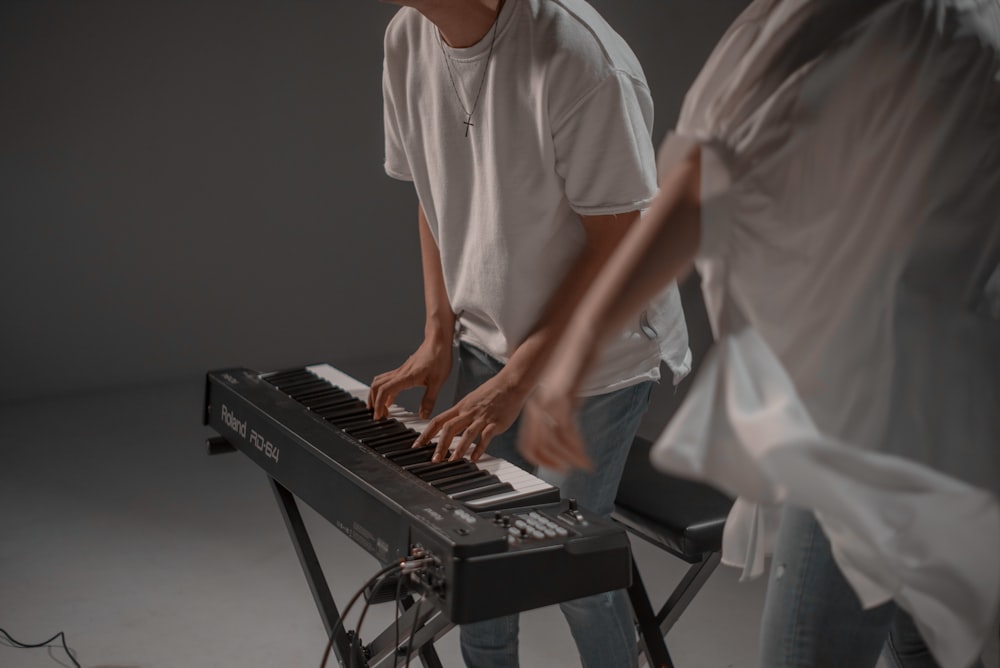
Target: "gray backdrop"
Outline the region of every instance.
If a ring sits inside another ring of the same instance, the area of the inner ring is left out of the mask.
[[[396,8],[370,0],[196,2],[7,0],[0,4],[0,275],[2,290],[0,403],[83,390],[196,378],[209,369],[238,364],[264,370],[317,361],[364,362],[373,367],[397,363],[419,342],[424,318],[412,187],[387,178],[382,171],[381,68],[383,30]],[[672,127],[684,92],[715,41],[745,1],[597,0],[593,3],[634,48],[644,66],[657,105],[656,142]],[[691,334],[700,347],[708,334],[695,315]]]

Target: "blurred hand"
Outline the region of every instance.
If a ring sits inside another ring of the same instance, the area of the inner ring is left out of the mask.
[[[374,419],[378,420],[388,416],[388,410],[399,393],[409,388],[422,386],[426,388],[418,413],[422,419],[427,419],[433,410],[440,389],[450,374],[452,363],[452,348],[450,340],[440,342],[425,340],[417,350],[397,369],[378,375],[373,379],[367,401],[368,407],[374,410]]]
[[[567,390],[548,389],[541,386],[526,403],[522,415],[519,430],[518,449],[528,461],[536,465],[559,470],[576,469],[593,470],[594,466],[586,451],[585,443],[575,421],[576,403],[575,392]]]
[[[467,395],[452,407],[434,418],[414,444],[414,447],[421,447],[438,435],[438,444],[432,461],[442,461],[451,446],[453,450],[450,460],[462,459],[467,453],[472,461],[478,460],[486,450],[493,437],[506,431],[513,424],[521,410],[527,393],[509,383],[501,372]]]

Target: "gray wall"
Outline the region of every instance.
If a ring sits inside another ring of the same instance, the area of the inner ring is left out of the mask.
[[[269,369],[315,361],[376,366],[398,361],[420,340],[423,314],[412,188],[383,175],[380,76],[382,31],[395,8],[370,0],[329,0],[325,2],[89,1],[21,0],[0,3],[0,348],[0,402],[131,384],[198,378],[207,369],[233,365]],[[672,126],[684,92],[720,32],[745,3],[654,0],[600,0],[593,3],[632,45],[644,65],[657,105],[656,141]],[[705,338],[696,321],[694,337]]]

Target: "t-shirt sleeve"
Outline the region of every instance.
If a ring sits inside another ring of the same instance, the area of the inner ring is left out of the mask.
[[[392,75],[390,58],[387,45],[386,57],[383,62],[384,133],[385,149],[385,158],[384,167],[387,174],[391,177],[406,181],[413,181],[399,123],[400,103]]]
[[[657,192],[655,159],[651,139],[653,112],[652,101],[647,87],[624,72],[617,72],[609,76],[575,102],[558,118],[553,119],[553,134],[557,171],[564,180],[566,194],[572,208],[580,215],[601,215],[642,209],[648,206]]]

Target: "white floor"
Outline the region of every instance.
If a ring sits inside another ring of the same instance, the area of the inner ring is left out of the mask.
[[[208,458],[202,444],[210,432],[201,425],[201,386],[193,383],[0,406],[0,626],[22,642],[39,642],[63,630],[81,665],[88,668],[145,668],[318,667],[325,643],[324,631],[264,475],[240,453]],[[720,567],[667,639],[678,668],[752,667],[764,583],[737,584],[735,571]],[[306,520],[340,606],[378,566],[374,560],[306,507]],[[578,666],[572,641],[557,609],[527,612],[522,619],[521,665],[557,668]],[[656,603],[682,575],[685,565],[642,543],[635,545],[636,558]],[[28,668],[72,665],[60,649],[15,649],[0,640],[0,667]],[[371,609],[361,635],[371,637],[391,622],[390,605]],[[461,666],[455,631],[436,644],[444,666]],[[997,666],[993,647],[989,665]]]

